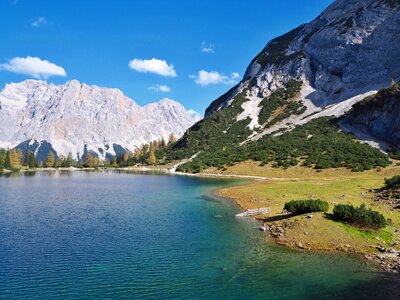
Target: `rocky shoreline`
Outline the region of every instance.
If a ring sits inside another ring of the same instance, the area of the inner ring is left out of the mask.
[[[309,237],[313,235],[313,231],[308,231],[307,227],[301,225],[308,224],[312,224],[314,219],[321,218],[319,214],[307,214],[309,215],[293,217],[294,218],[279,216],[283,219],[278,218],[275,221],[267,220],[266,215],[250,215],[247,217],[255,218],[261,222],[259,229],[265,232],[269,239],[280,245],[294,250],[316,252],[343,252],[355,254],[382,271],[394,274],[400,274],[400,252],[394,248],[399,246],[399,241],[394,241],[389,245],[383,241],[378,239],[370,242],[367,251],[345,241],[327,243],[322,245],[315,241],[314,243],[309,241]],[[239,197],[232,197],[226,193],[221,193],[221,190],[216,190],[215,195],[233,200],[245,213],[250,210],[249,207],[244,207],[241,202]],[[318,241],[318,235],[313,237]]]
[[[290,229],[291,223],[286,221],[286,222],[273,223],[263,222],[263,225],[260,230],[266,231],[273,240],[278,244],[289,248],[301,250],[312,251],[344,252],[353,253],[362,256],[369,262],[373,264],[383,271],[394,273],[400,273],[400,252],[391,247],[386,248],[380,243],[376,246],[370,245],[380,252],[378,253],[363,254],[349,244],[340,245],[338,244],[334,245],[333,243],[331,248],[320,248],[316,247],[310,243],[303,244],[300,240],[296,243],[288,243],[284,238],[287,230]],[[309,233],[305,231],[303,235],[308,235]],[[395,243],[391,246],[396,246],[399,244]]]

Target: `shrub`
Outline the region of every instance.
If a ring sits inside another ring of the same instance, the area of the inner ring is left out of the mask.
[[[314,212],[327,212],[329,208],[329,206],[328,202],[321,200],[317,199],[315,200],[295,200],[285,203],[284,209],[296,215]]]
[[[385,184],[384,188],[389,189],[400,188],[400,176],[398,175],[388,179],[385,179]]]
[[[201,152],[194,160],[201,171],[209,167],[223,167],[243,161],[250,160],[269,163],[276,168],[282,167],[286,168],[293,165],[300,160],[304,166],[318,169],[337,168],[343,167],[358,171],[366,170],[375,167],[386,167],[391,163],[385,154],[368,145],[357,142],[354,136],[340,131],[335,124],[335,120],[328,118],[320,118],[277,136],[266,135],[258,140],[240,145],[251,133],[247,126],[250,122],[250,118],[236,123],[236,115],[241,112],[241,105],[245,101],[240,97],[236,97],[234,102],[235,106],[223,109],[205,119],[187,131],[182,139],[172,146],[167,148],[163,153],[156,153],[156,157],[166,157],[168,161],[180,160]],[[185,172],[192,172],[191,164],[185,167]]]
[[[392,159],[396,160],[400,160],[400,152],[398,151],[390,151],[389,153],[388,151],[388,156]]]
[[[334,217],[336,220],[344,222],[355,225],[360,227],[377,228],[385,227],[387,223],[385,217],[380,213],[376,211],[366,208],[365,204],[363,204],[358,208],[351,205],[344,205],[340,204],[335,206],[333,212]]]

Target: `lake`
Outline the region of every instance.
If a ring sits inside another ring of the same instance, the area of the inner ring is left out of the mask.
[[[156,173],[90,172],[72,172],[37,172],[0,177],[0,297],[7,299],[82,299],[94,298],[133,299],[137,298],[232,299],[334,299],[342,298],[361,299],[379,297],[390,288],[392,278],[378,272],[356,257],[338,254],[313,254],[289,250],[266,241],[265,234],[257,229],[259,225],[255,220],[234,218],[240,209],[229,200],[213,197],[212,190],[240,182],[233,180],[161,175]]]

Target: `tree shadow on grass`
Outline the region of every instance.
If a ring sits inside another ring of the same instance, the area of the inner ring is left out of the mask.
[[[295,217],[295,215],[291,214],[287,214],[283,215],[279,215],[270,217],[268,217],[261,219],[262,221],[267,222],[271,222],[280,221],[292,218],[293,217]]]
[[[325,213],[324,216],[325,219],[333,221],[337,221],[334,217],[334,215],[330,213]]]

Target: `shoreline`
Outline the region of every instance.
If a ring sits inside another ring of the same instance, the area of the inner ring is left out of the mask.
[[[346,253],[355,255],[366,263],[381,271],[392,274],[399,274],[399,269],[396,269],[395,263],[400,264],[400,253],[396,254],[392,253],[382,253],[374,251],[366,252],[356,246],[358,245],[353,246],[348,244],[337,244],[333,243],[327,247],[316,245],[311,245],[310,243],[296,242],[291,239],[285,239],[285,235],[292,229],[294,224],[301,225],[308,219],[306,215],[294,216],[288,215],[281,220],[278,218],[274,219],[274,217],[270,218],[266,215],[257,215],[249,217],[260,222],[260,229],[265,232],[266,241],[271,241],[278,245],[297,251],[304,251],[312,253],[324,252],[327,253]],[[240,196],[235,195],[234,190],[251,186],[257,183],[253,181],[247,184],[240,186],[234,186],[215,190],[213,194],[233,202],[244,212],[255,207],[250,207],[243,202]],[[301,234],[295,234],[295,240],[302,240],[304,236],[310,234],[303,230]],[[323,213],[313,213],[314,216],[321,217]],[[270,179],[271,183],[277,179]]]
[[[290,216],[280,219],[269,218],[268,214],[263,216],[259,215],[250,217],[261,222],[260,229],[265,228],[265,237],[277,244],[287,248],[299,251],[318,252],[345,252],[354,254],[381,270],[390,273],[398,273],[398,270],[394,269],[391,263],[386,261],[393,259],[396,254],[390,253],[381,253],[374,251],[365,251],[356,244],[350,245],[346,243],[339,244],[321,245],[293,240],[303,240],[304,236],[309,234],[305,231],[298,232],[293,231],[293,227],[298,227],[307,223],[305,216]],[[0,174],[36,172],[75,171],[126,171],[149,172],[154,171],[163,173],[167,175],[187,176],[205,178],[227,178],[246,179],[251,181],[248,183],[235,185],[214,190],[212,194],[226,199],[233,202],[244,212],[249,209],[258,208],[255,199],[251,200],[251,204],[247,203],[240,193],[237,193],[238,189],[248,188],[261,183],[273,184],[285,180],[293,181],[297,178],[278,178],[262,176],[242,175],[235,174],[201,173],[196,174],[179,172],[166,168],[144,167],[130,167],[116,168],[112,167],[98,168],[51,168],[21,169],[17,171],[3,170]],[[286,238],[286,233],[295,234],[290,239]],[[313,213],[318,218],[322,218],[321,213]]]
[[[0,170],[0,174],[20,173],[31,172],[36,172],[75,171],[129,171],[148,172],[155,171],[164,173],[168,175],[174,175],[196,177],[201,177],[205,178],[210,177],[223,178],[227,178],[248,179],[257,181],[279,179],[260,176],[244,175],[227,174],[209,173],[188,173],[173,171],[167,168],[159,168],[137,167],[111,167],[89,168],[79,168],[73,167],[67,168],[63,167],[55,168],[49,167],[51,168],[41,168],[27,169],[11,170],[3,169],[5,170]]]

